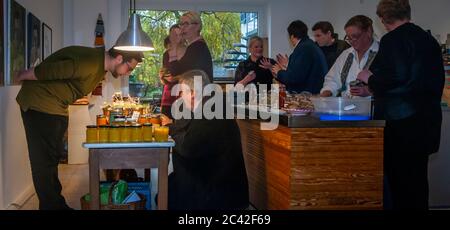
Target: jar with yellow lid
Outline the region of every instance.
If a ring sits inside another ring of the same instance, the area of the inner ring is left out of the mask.
[[[131,142],[142,142],[142,125],[138,124],[136,124],[131,126]]]
[[[97,143],[98,141],[98,130],[96,125],[90,125],[86,127],[86,143]]]
[[[109,133],[109,142],[113,143],[117,143],[120,142],[120,126],[116,125],[112,125],[114,126],[110,126]]]
[[[143,135],[143,141],[146,142],[151,142],[153,141],[153,137],[152,124],[150,123],[145,123],[143,126],[142,137]]]
[[[123,125],[125,126],[121,126],[120,131],[120,142],[125,143],[131,142],[131,133],[132,129],[130,125]]]
[[[109,140],[109,126],[99,126],[98,129],[98,142],[101,143],[107,143]]]

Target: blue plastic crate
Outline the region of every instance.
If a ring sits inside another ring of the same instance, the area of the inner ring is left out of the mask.
[[[151,182],[127,182],[128,186],[128,192],[136,191],[136,192],[141,194],[145,196],[146,198],[146,204],[145,206],[146,210],[151,210]],[[111,182],[100,182],[101,185],[106,186],[110,186],[111,184]]]

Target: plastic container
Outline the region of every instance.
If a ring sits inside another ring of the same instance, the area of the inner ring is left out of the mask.
[[[320,120],[347,120],[351,121],[358,120],[371,120],[372,103],[372,99],[370,97],[366,98],[354,98],[330,97],[314,97],[310,99],[314,105],[314,113],[319,116]]]

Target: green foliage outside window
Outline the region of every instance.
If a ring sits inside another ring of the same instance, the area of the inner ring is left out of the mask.
[[[153,94],[161,94],[162,89],[162,85],[159,80],[158,74],[159,70],[162,66],[162,58],[165,50],[163,41],[168,34],[169,28],[178,22],[180,17],[184,11],[139,11],[137,12],[141,17],[141,22],[143,30],[148,33],[153,42],[155,50],[145,53],[145,58],[139,67],[137,67],[130,78],[130,82],[143,82],[146,86],[146,93],[145,97],[152,97]],[[214,68],[223,66],[223,62],[224,56],[227,50],[233,49],[233,43],[239,43],[242,35],[241,32],[240,13],[222,12],[202,12],[201,16],[203,24],[202,34],[208,45],[213,58]]]

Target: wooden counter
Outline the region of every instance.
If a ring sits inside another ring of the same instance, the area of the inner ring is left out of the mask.
[[[274,210],[278,209],[289,210],[351,210],[382,209],[383,179],[383,137],[384,121],[322,122],[310,117],[295,119],[288,117],[280,117],[280,121],[284,124],[274,131],[260,131],[260,120],[238,120],[241,134],[245,162],[249,181],[250,201],[258,210]]]

